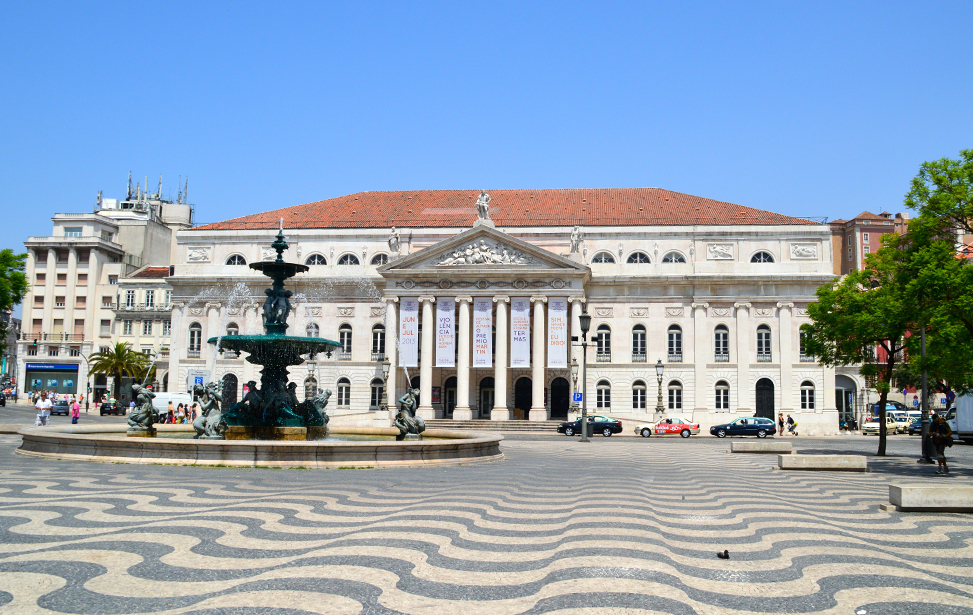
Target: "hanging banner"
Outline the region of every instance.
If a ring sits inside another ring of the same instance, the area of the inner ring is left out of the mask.
[[[399,367],[418,367],[418,352],[419,346],[418,331],[419,303],[417,299],[401,299],[401,306],[399,336]]]
[[[530,303],[529,298],[511,298],[510,347],[510,367],[530,367]]]
[[[435,366],[440,367],[455,367],[455,309],[456,303],[453,297],[437,299],[436,306],[436,359]]]
[[[473,368],[492,368],[492,298],[475,298],[474,303],[474,339]]]
[[[567,298],[548,298],[548,329],[547,333],[548,343],[548,368],[567,368],[568,328]]]

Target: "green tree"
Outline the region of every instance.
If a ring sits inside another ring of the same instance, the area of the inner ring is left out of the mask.
[[[27,253],[15,254],[10,248],[0,250],[0,310],[5,312],[11,310],[17,305],[21,303],[29,287],[24,271]],[[0,320],[0,355],[6,350],[7,325]]]
[[[973,149],[960,151],[960,159],[956,160],[946,158],[936,161],[923,163],[918,174],[911,182],[910,191],[906,194],[905,203],[908,207],[920,212],[925,224],[941,230],[963,229],[968,233],[973,233]]]
[[[906,334],[914,320],[912,306],[906,301],[901,282],[902,251],[886,246],[867,257],[865,267],[850,273],[832,284],[820,287],[816,292],[817,302],[809,304],[808,311],[811,321],[806,327],[806,349],[824,364],[830,366],[860,365],[861,374],[869,380],[873,380],[880,395],[879,408],[880,425],[878,455],[883,456],[886,452],[887,433],[885,423],[886,405],[894,375],[896,363],[900,362]],[[882,348],[881,356],[876,357],[875,348]]]
[[[149,368],[149,363],[147,358],[143,353],[134,351],[128,343],[117,343],[112,347],[92,354],[89,361],[91,374],[101,374],[114,377],[113,396],[118,400],[122,377],[126,375],[133,377],[138,374],[144,374]]]

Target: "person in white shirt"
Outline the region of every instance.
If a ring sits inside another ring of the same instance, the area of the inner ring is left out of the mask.
[[[42,393],[35,405],[38,411],[36,426],[49,425],[49,419],[52,406],[53,405],[51,401],[47,399],[47,395]]]

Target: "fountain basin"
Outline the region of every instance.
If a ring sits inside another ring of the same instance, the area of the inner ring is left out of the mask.
[[[16,453],[34,457],[115,463],[248,467],[356,468],[408,467],[462,464],[497,460],[503,457],[499,445],[504,437],[492,433],[442,430],[426,430],[424,440],[388,441],[340,441],[204,440],[163,437],[168,434],[193,432],[189,425],[157,425],[158,438],[128,438],[125,425],[30,427],[19,430],[23,442]],[[399,433],[396,428],[332,427],[329,432],[335,435],[390,437]]]

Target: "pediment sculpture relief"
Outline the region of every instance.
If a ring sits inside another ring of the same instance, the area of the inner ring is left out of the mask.
[[[491,246],[487,244],[482,238],[479,242],[474,242],[463,248],[459,248],[441,255],[435,266],[475,265],[488,264],[520,265],[531,264],[536,262],[533,258],[522,252],[497,243]]]

